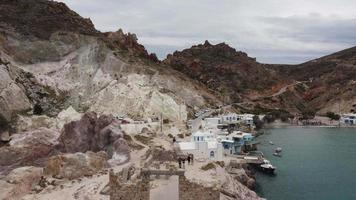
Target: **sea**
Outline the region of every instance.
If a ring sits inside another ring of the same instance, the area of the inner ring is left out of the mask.
[[[265,157],[276,167],[276,175],[272,176],[257,172],[256,176],[257,180],[257,186],[256,190],[259,195],[269,200],[356,200],[356,128],[301,128],[272,128],[263,130],[266,133],[256,138],[260,143],[259,150],[263,152]],[[282,157],[272,156],[276,147],[282,147]],[[268,142],[272,141],[273,145]]]

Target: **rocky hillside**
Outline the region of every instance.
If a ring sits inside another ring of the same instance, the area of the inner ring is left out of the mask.
[[[328,112],[328,111],[339,112],[339,103],[341,112],[356,112],[356,46],[327,56],[294,66],[272,66],[275,70],[279,71],[280,75],[292,79],[302,82],[302,81],[307,84],[308,88],[303,94],[303,99],[309,107],[315,108],[315,110],[322,114]]]
[[[224,43],[213,45],[206,41],[204,42],[206,43],[193,46],[180,52],[177,51],[167,57],[163,62],[166,64],[171,66],[175,69],[184,73],[190,77],[203,83],[213,91],[224,98],[228,102],[242,102],[245,95],[253,91],[265,92],[267,90],[273,85],[281,80],[274,74],[273,70],[266,68],[255,60],[254,58],[249,57],[246,53],[237,51],[233,48]]]
[[[283,76],[275,69],[259,63],[253,58],[249,57],[246,53],[238,51],[224,43],[213,45],[206,41],[205,43],[193,46],[180,52],[175,52],[167,57],[163,62],[168,65],[172,66],[173,68],[206,85],[210,90],[223,99],[225,104],[232,104],[236,108],[242,111],[251,112],[256,112],[256,113],[273,109],[282,109],[296,114],[306,107],[299,93],[287,91],[286,86],[293,84],[293,81]]]
[[[219,101],[201,85],[197,84],[176,71],[161,65],[154,54],[149,54],[143,46],[137,42],[136,35],[129,33],[125,34],[122,30],[116,32],[102,33],[97,31],[89,19],[84,19],[70,9],[64,4],[53,1],[37,0],[26,0],[8,1],[0,1],[0,114],[1,128],[5,129],[17,119],[19,114],[27,116],[44,114],[54,118],[59,112],[71,106],[79,112],[94,111],[100,114],[127,115],[136,118],[158,116],[162,113],[164,118],[174,121],[184,121],[192,109],[214,104]]]
[[[356,73],[355,62],[356,48],[349,49],[318,59],[299,65],[267,65],[258,63],[255,59],[249,57],[246,53],[237,51],[224,43],[213,45],[207,41],[203,44],[197,45],[179,52],[175,52],[167,57],[163,62],[177,70],[202,83],[224,99],[226,104],[232,104],[241,109],[247,109],[254,112],[267,111],[273,109],[280,109],[288,111],[295,114],[307,111],[316,111],[320,114],[324,114],[329,111],[338,112],[338,105],[340,101],[341,112],[351,112],[356,110],[356,102],[355,81]]]

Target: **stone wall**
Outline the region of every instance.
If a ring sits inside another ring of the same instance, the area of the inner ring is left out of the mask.
[[[150,190],[149,177],[142,177],[142,180],[139,180],[134,183],[130,182],[131,183],[120,181],[119,176],[110,171],[109,177],[110,193],[110,200],[149,200],[150,198]]]
[[[210,200],[220,200],[220,192],[218,189],[210,187],[205,187],[199,184],[191,182],[184,176],[184,171],[176,170],[178,171],[168,170],[149,170],[145,169],[141,171],[141,179],[134,181],[136,182],[130,181],[126,182],[117,175],[111,171],[109,176],[110,180],[110,200],[150,200],[150,175],[179,175],[179,200],[195,200],[199,199]]]
[[[220,191],[214,188],[210,187],[205,187],[196,183],[191,182],[183,176],[179,176],[179,200],[195,200],[199,199],[210,200],[219,200],[220,198]]]

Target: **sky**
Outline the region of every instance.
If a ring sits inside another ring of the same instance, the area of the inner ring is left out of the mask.
[[[225,42],[237,50],[246,52],[249,56],[257,58],[257,61],[264,63],[287,64],[293,64],[302,63],[349,47],[356,46],[356,0],[351,0],[58,0],[65,3],[72,9],[85,18],[90,18],[99,31],[116,31],[121,28],[125,32],[135,33],[140,43],[144,45],[149,52],[156,53],[160,59],[164,59],[167,54],[190,47],[193,45],[202,43],[207,40],[214,44]]]

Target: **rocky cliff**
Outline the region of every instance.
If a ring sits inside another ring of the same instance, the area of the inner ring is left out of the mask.
[[[246,53],[238,51],[224,43],[213,45],[206,41],[204,42],[206,43],[193,46],[180,52],[175,51],[172,55],[168,55],[164,62],[168,65],[172,66],[173,68],[186,74],[192,78],[198,80],[206,85],[213,91],[224,98],[228,102],[243,102],[243,95],[245,95],[252,91],[258,91],[262,92],[269,89],[273,85],[280,81],[280,78],[275,75],[273,71],[265,67],[259,63],[253,58],[249,57]]]
[[[304,82],[307,88],[302,94],[302,98],[308,107],[313,108],[321,114],[324,114],[329,111],[339,113],[340,110],[342,113],[355,112],[356,110],[356,47],[348,49],[323,57],[295,66],[270,66],[279,72],[279,75],[289,79],[293,79],[300,82]]]
[[[43,114],[53,117],[71,105],[78,112],[95,111],[100,114],[127,115],[136,118],[142,118],[161,115],[172,121],[184,121],[192,109],[206,106],[210,103],[214,104],[218,100],[201,85],[197,84],[176,71],[161,65],[154,54],[149,54],[142,45],[138,43],[135,35],[130,33],[125,34],[120,30],[116,32],[104,33],[97,31],[89,19],[84,19],[68,8],[65,4],[52,1],[36,0],[19,0],[15,1],[0,1],[0,114],[1,128],[4,129],[16,119],[18,114],[31,116]]]

